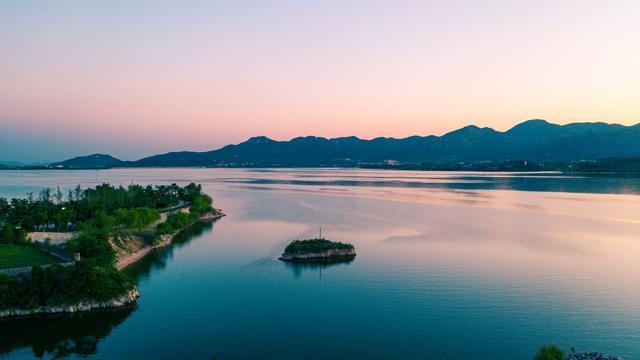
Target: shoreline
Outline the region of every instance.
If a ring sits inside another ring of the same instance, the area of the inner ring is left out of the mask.
[[[171,234],[167,234],[161,235],[158,241],[153,245],[142,248],[135,252],[127,255],[118,260],[115,265],[118,270],[121,270],[145,257],[149,253],[153,250],[163,248],[171,244],[175,236],[184,230],[194,225],[195,223],[205,221],[215,221],[227,215],[217,209],[215,211],[204,214],[197,220],[187,226],[183,229],[177,231]]]
[[[95,310],[121,307],[135,303],[140,296],[136,286],[125,294],[113,299],[104,301],[88,301],[75,304],[71,304],[49,305],[36,307],[31,309],[15,308],[0,310],[0,320],[10,318],[14,318],[53,314],[81,312]]]
[[[0,320],[11,318],[15,318],[42,315],[80,312],[103,309],[114,308],[134,304],[140,296],[136,285],[126,293],[113,299],[104,301],[88,301],[75,304],[46,305],[30,309],[18,308],[0,309]],[[161,235],[159,241],[154,245],[145,247],[118,260],[114,265],[119,271],[143,258],[153,250],[163,248],[171,244],[172,240],[182,231],[201,221],[215,221],[227,215],[217,209],[214,211],[204,214],[197,220],[182,229],[170,234]]]
[[[322,251],[317,252],[299,253],[286,253],[281,255],[278,259],[282,261],[291,262],[318,262],[335,260],[346,259],[351,259],[355,258],[356,254],[355,249],[333,249]]]

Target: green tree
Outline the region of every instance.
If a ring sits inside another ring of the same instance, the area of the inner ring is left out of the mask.
[[[202,187],[200,184],[196,185],[195,183],[191,183],[184,187],[185,191],[184,200],[189,201],[193,201],[195,197],[201,194],[202,192]]]
[[[0,237],[0,242],[8,244],[14,242],[14,234],[15,228],[13,224],[6,222],[2,227],[2,231]]]
[[[555,345],[547,345],[549,346],[544,346],[539,349],[533,360],[563,360],[565,357],[563,350],[559,346]]]
[[[209,212],[213,210],[211,197],[205,194],[200,195],[196,195],[193,200],[192,204],[189,211],[197,215],[201,215],[205,213]]]
[[[39,199],[40,200],[44,202],[51,202],[51,189],[49,188],[45,188],[40,192]]]
[[[143,228],[158,220],[160,218],[160,214],[156,210],[148,208],[143,208],[127,209],[123,208],[121,209],[116,209],[114,214],[116,218],[117,223],[128,228],[141,230]]]
[[[62,226],[64,222],[63,214],[59,212],[53,216],[53,223],[54,221],[56,231],[61,231]]]
[[[103,233],[97,232],[89,233],[84,231],[77,241],[77,251],[80,252],[82,259],[88,259],[92,262],[94,262],[99,265],[107,265],[112,264],[115,259],[115,253],[108,241],[108,239]]]
[[[55,199],[57,204],[61,204],[63,200],[63,193],[59,186],[58,186],[56,190],[55,197]]]
[[[69,224],[74,222],[76,219],[76,213],[74,210],[70,209],[66,209],[64,210],[63,211],[63,217],[66,231],[69,231]]]
[[[30,232],[35,231],[35,229],[36,225],[34,220],[31,216],[27,216],[23,219],[22,223],[22,227],[25,231],[29,231]]]
[[[0,198],[0,222],[2,221],[6,221],[11,208],[10,204],[7,199],[3,198]]]

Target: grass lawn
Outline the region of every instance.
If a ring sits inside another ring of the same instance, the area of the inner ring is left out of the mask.
[[[29,244],[0,244],[0,268],[8,268],[40,265],[58,263],[60,259],[48,254]]]

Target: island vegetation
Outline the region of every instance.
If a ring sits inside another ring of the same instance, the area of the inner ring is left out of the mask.
[[[313,239],[309,240],[296,240],[290,243],[285,249],[285,253],[309,253],[320,252],[329,250],[346,249],[351,250],[354,248],[353,245],[340,242],[334,242],[329,240],[323,239]]]
[[[532,360],[565,360],[565,355],[563,350],[559,346],[555,345],[546,345],[548,346],[543,346],[539,348],[536,354]]]
[[[37,197],[32,194],[22,199],[0,199],[0,269],[18,266],[32,266],[29,273],[18,276],[0,273],[0,309],[32,309],[38,307],[97,301],[108,301],[134,290],[135,282],[116,267],[117,258],[132,250],[127,241],[133,238],[143,239],[143,246],[150,246],[164,235],[172,234],[185,228],[207,213],[214,211],[211,198],[202,192],[201,185],[192,184],[182,187],[175,184],[154,186],[130,185],[126,187],[103,184],[93,188],[83,189],[79,186],[65,194],[58,188],[55,192],[45,188]],[[57,246],[31,243],[28,234],[34,231],[77,231],[79,235]],[[40,249],[47,246],[58,251],[79,255],[79,260],[61,265],[61,261]],[[167,220],[161,222],[161,212]]]
[[[536,354],[534,355],[533,360],[621,360],[620,358],[608,355],[598,352],[576,352],[572,346],[570,354],[567,354],[559,345],[547,345],[539,348]]]
[[[296,240],[290,243],[285,249],[280,259],[284,261],[306,261],[323,260],[345,258],[353,258],[355,255],[355,247],[351,244],[339,242],[335,242],[322,238],[314,238],[316,239],[300,240]]]

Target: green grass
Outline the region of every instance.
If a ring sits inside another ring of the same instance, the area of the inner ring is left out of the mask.
[[[60,262],[60,259],[48,254],[29,244],[0,244],[0,268],[8,268],[30,266],[51,264]]]

